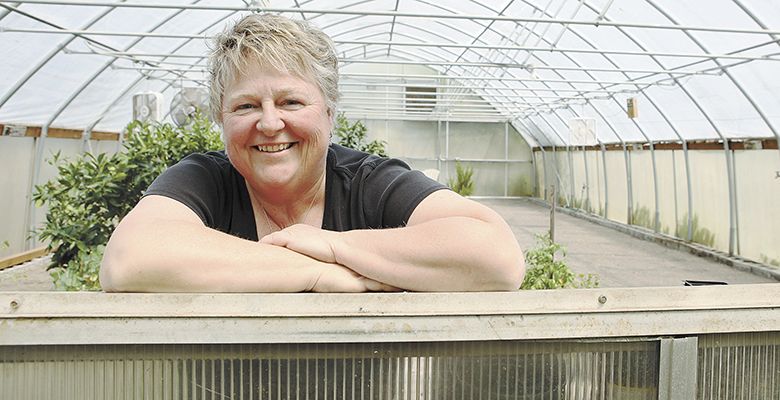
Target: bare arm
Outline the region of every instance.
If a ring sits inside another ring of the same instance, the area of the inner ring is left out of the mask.
[[[180,202],[161,196],[147,196],[119,224],[107,245],[100,274],[101,283],[105,291],[207,292],[270,292],[333,291],[356,292],[370,290],[388,290],[392,288],[364,278],[342,266],[323,262],[286,249],[242,239],[206,227],[195,213]]]
[[[510,290],[519,288],[524,272],[523,254],[510,228],[495,212],[484,206],[446,190],[440,190],[427,197],[414,211],[407,227],[377,230],[357,230],[339,233],[324,231],[297,225],[263,238],[261,242],[283,246],[319,259],[344,265],[369,278],[408,290],[425,291]]]

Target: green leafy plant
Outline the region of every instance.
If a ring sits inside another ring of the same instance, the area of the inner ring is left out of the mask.
[[[453,180],[451,177],[448,181],[448,186],[454,191],[463,196],[468,196],[474,193],[473,180],[473,169],[469,166],[463,167],[458,160],[456,163],[456,176]]]
[[[386,148],[386,141],[374,140],[367,142],[367,128],[362,122],[358,120],[351,124],[343,113],[339,113],[336,118],[336,124],[334,132],[338,139],[338,144],[350,148],[383,157],[387,157]]]
[[[68,263],[68,268],[53,268],[50,273],[57,290],[80,291],[96,291],[101,289],[99,281],[99,271],[105,247],[103,244],[98,246],[90,247],[85,251],[77,253]]]
[[[520,289],[547,289],[570,288],[593,288],[599,285],[598,276],[593,274],[575,274],[568,266],[564,260],[566,252],[562,245],[551,240],[549,234],[536,235],[537,246],[525,252],[525,258],[527,266],[525,277]],[[555,256],[560,252],[560,257]]]
[[[44,184],[36,186],[33,195],[36,205],[48,205],[46,222],[36,233],[41,241],[47,242],[52,254],[52,261],[48,268],[57,288],[64,290],[100,290],[97,276],[102,256],[102,246],[106,244],[115,227],[140,199],[144,191],[160,173],[190,153],[221,149],[223,145],[219,133],[204,115],[196,115],[192,124],[186,127],[175,127],[169,124],[153,124],[134,121],[127,126],[123,151],[111,155],[86,153],[69,160],[58,154],[48,161],[58,169],[58,177]]]

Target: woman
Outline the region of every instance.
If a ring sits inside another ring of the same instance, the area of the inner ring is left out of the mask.
[[[140,202],[119,224],[106,247],[100,281],[106,291],[281,292],[313,291],[319,292],[511,290],[519,287],[523,274],[523,255],[510,229],[494,211],[460,196],[397,160],[372,156],[329,143],[338,99],[338,64],[333,43],[324,33],[305,22],[268,14],[247,16],[217,37],[210,59],[211,105],[215,120],[222,126],[226,151],[190,155],[157,178]]]

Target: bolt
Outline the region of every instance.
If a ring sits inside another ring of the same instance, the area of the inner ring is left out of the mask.
[[[11,310],[12,309],[17,309],[19,307],[19,303],[15,300],[12,300],[10,303]]]
[[[607,301],[607,297],[603,295],[602,295],[598,298],[598,302],[601,304],[605,304]]]

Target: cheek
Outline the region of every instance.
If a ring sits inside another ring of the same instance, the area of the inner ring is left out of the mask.
[[[223,124],[222,136],[226,146],[238,144],[247,137],[249,131],[247,128],[247,123],[242,122],[235,119],[231,119]]]

